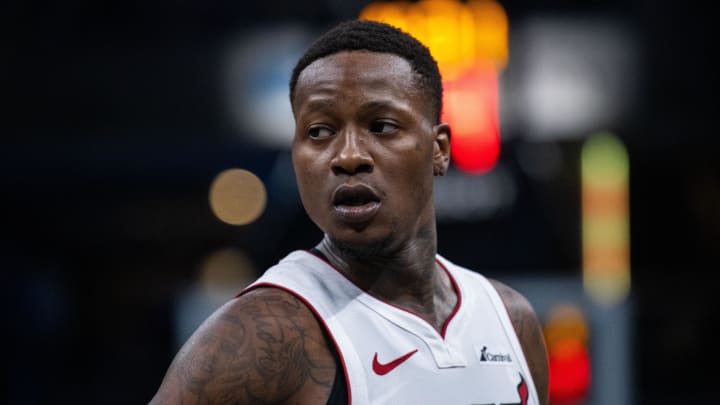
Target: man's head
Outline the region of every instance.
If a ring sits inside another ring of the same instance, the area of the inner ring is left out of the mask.
[[[427,48],[417,40],[403,31],[386,24],[364,20],[351,20],[337,25],[318,38],[307,50],[297,63],[292,73],[290,84],[290,99],[294,112],[295,90],[300,73],[309,65],[316,60],[339,52],[360,50],[398,55],[409,62],[413,70],[417,75],[417,85],[425,91],[428,104],[428,111],[435,124],[439,123],[442,106],[442,85],[441,78],[437,64]]]
[[[298,66],[292,84],[292,101],[296,127],[292,148],[292,155],[299,193],[306,211],[336,248],[359,255],[391,255],[399,251],[417,248],[424,252],[432,251],[435,243],[435,222],[432,196],[433,176],[445,174],[449,163],[449,126],[437,122],[438,111],[429,100],[439,95],[439,91],[430,91],[426,84],[434,81],[423,77],[411,60],[397,54],[397,48],[390,43],[391,51],[373,36],[376,31],[392,32],[404,38],[400,43],[414,43],[427,52],[417,41],[388,26],[368,22],[346,23],[323,37],[318,43],[323,44],[335,43],[331,33],[341,31],[344,38],[356,38],[356,42],[339,39],[340,43],[376,43],[379,50],[369,50],[364,47],[349,50],[339,46],[314,45]]]

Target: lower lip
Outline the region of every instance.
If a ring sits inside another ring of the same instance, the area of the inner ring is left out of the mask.
[[[334,206],[336,214],[344,221],[350,223],[362,223],[371,220],[375,215],[379,209],[381,204],[378,202],[370,202],[365,204],[356,206],[344,205],[338,205]]]

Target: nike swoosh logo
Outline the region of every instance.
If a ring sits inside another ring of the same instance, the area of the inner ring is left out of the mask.
[[[379,375],[384,375],[388,373],[397,367],[408,359],[414,354],[418,351],[418,348],[400,357],[387,363],[383,364],[379,362],[377,356],[377,351],[374,356],[372,367],[374,372]]]

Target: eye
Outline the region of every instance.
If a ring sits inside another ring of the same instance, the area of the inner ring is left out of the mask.
[[[377,121],[370,124],[369,128],[370,132],[382,134],[389,134],[393,133],[398,130],[398,126],[394,125],[393,123],[382,121]]]
[[[334,133],[332,130],[326,127],[321,126],[317,126],[309,129],[308,134],[310,138],[319,140],[320,139],[325,139],[333,135]]]

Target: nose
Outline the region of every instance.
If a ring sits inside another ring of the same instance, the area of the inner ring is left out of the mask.
[[[337,140],[340,148],[331,162],[333,172],[337,175],[342,174],[352,175],[365,172],[366,173],[372,172],[374,164],[371,154],[367,150],[365,140],[362,139],[362,135],[356,131],[350,130],[346,130]]]

